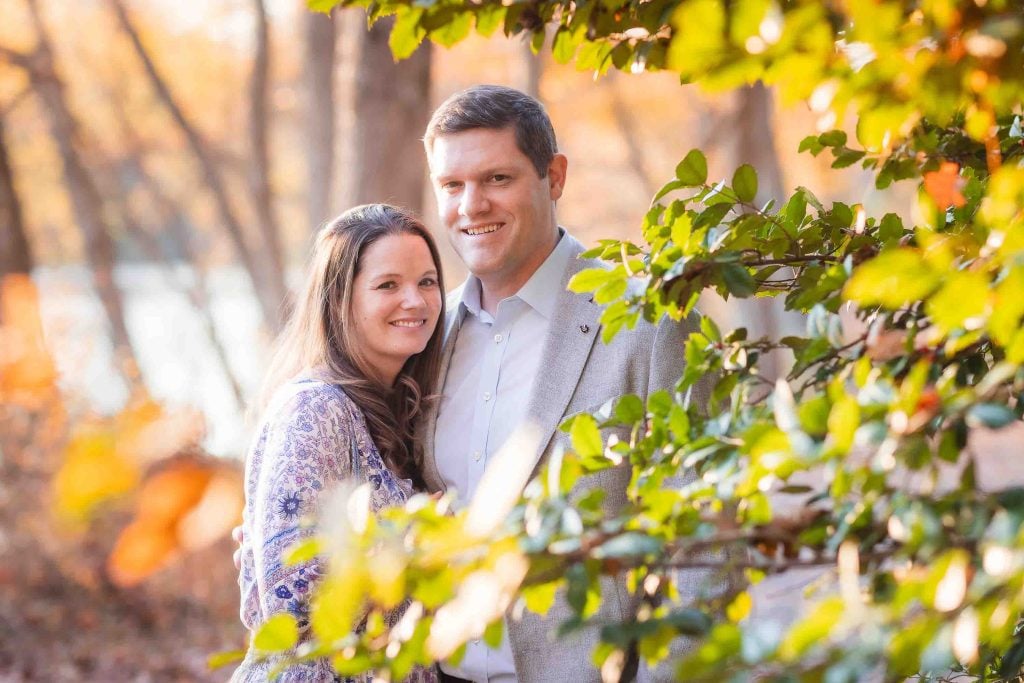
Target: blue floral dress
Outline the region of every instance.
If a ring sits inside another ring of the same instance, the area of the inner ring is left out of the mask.
[[[244,537],[240,575],[242,623],[253,632],[274,613],[289,612],[297,618],[301,629],[308,627],[308,602],[313,586],[324,572],[323,557],[293,565],[284,565],[281,553],[316,531],[299,521],[317,514],[321,494],[356,473],[372,485],[371,508],[375,513],[386,507],[403,505],[413,491],[411,481],[399,478],[387,468],[372,440],[362,412],[339,387],[317,380],[306,379],[293,382],[280,389],[271,401],[246,460],[245,474],[246,500],[243,517]],[[288,667],[275,680],[285,683],[364,681],[370,678],[340,678],[325,658]],[[273,660],[259,661],[251,648],[231,681],[248,682],[267,681]],[[436,682],[434,669],[416,669],[407,681]],[[401,607],[393,614],[395,622],[400,615]]]

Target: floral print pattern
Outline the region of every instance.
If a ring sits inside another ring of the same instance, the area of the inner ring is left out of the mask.
[[[320,494],[358,472],[362,481],[372,482],[371,508],[375,513],[386,507],[402,505],[413,492],[410,480],[400,479],[385,466],[372,440],[361,411],[339,387],[315,380],[295,381],[279,390],[271,401],[246,461],[246,501],[243,519],[245,533],[239,582],[242,597],[241,620],[253,632],[274,613],[287,612],[296,616],[301,630],[308,628],[308,600],[315,583],[322,577],[325,569],[321,558],[287,567],[282,560],[282,552],[315,532],[304,520],[317,514]],[[287,667],[275,680],[285,683],[352,681],[358,683],[369,678],[338,677],[327,660],[317,660]],[[272,659],[260,661],[251,649],[231,681],[265,682],[274,664]],[[436,683],[436,671],[432,669],[416,669],[407,680]],[[400,616],[401,608],[394,613],[394,622]]]

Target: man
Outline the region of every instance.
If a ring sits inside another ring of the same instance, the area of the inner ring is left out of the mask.
[[[672,387],[682,374],[682,350],[687,330],[670,322],[657,327],[642,323],[633,331],[622,331],[608,346],[599,342],[601,308],[587,296],[567,292],[567,283],[576,272],[599,264],[576,258],[585,248],[556,223],[556,205],[567,180],[567,159],[558,150],[551,122],[540,103],[515,89],[480,85],[452,96],[437,109],[428,125],[424,141],[441,223],[452,245],[471,273],[466,282],[449,295],[439,409],[426,420],[424,477],[431,491],[456,491],[460,501],[470,499],[494,454],[518,430],[528,429],[541,438],[535,452],[522,453],[536,471],[554,449],[567,446],[567,437],[556,428],[568,416],[593,410],[617,396],[634,393],[644,397],[656,389]],[[551,633],[570,609],[560,599],[546,618],[527,613],[521,621],[509,621],[505,639],[496,650],[479,641],[469,643],[460,665],[441,664],[444,679],[483,682],[600,681],[590,657],[598,635],[590,631],[572,640],[553,642]],[[625,504],[630,471],[622,467],[600,472],[578,483],[580,489],[599,487],[606,491],[606,504],[611,511]],[[627,618],[630,606],[623,582],[604,582],[602,612],[611,619]],[[696,587],[681,586],[684,596]]]

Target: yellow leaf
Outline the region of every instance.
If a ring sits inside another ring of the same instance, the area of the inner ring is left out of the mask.
[[[746,618],[750,613],[753,603],[752,599],[748,592],[744,591],[739,594],[726,608],[726,615],[729,620],[736,623]]]
[[[78,427],[72,435],[64,453],[64,462],[53,479],[53,487],[57,512],[69,520],[85,521],[98,506],[133,490],[137,483],[139,475],[134,464],[117,456],[115,435],[109,428],[97,423],[90,423]]]

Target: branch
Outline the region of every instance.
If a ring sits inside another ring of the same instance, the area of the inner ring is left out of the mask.
[[[33,62],[32,54],[22,52],[0,45],[0,57],[15,65],[30,71],[35,69]]]

